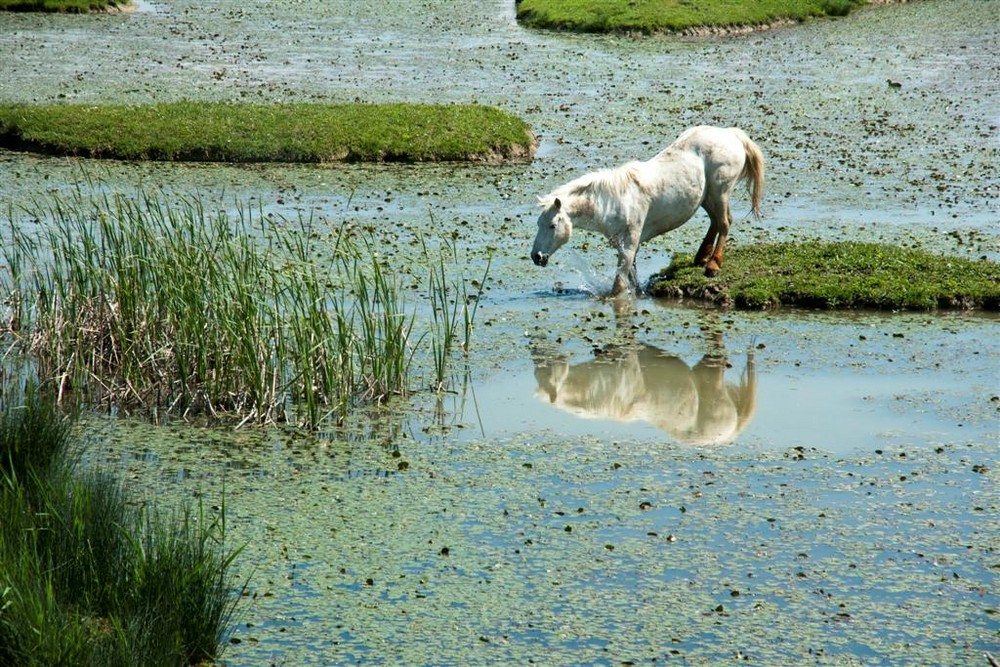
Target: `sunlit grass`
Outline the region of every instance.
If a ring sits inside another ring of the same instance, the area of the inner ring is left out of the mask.
[[[637,0],[630,2],[618,0],[519,0],[517,7],[518,19],[531,27],[561,29],[588,32],[623,31],[648,33],[682,31],[692,29],[761,25],[781,20],[803,20],[812,17],[847,14],[852,8],[865,4],[865,0],[763,0],[752,2],[740,0],[705,0],[697,2],[686,0]]]
[[[0,104],[0,146],[51,154],[136,160],[243,162],[444,161],[530,159],[534,151],[534,136],[525,121],[498,109],[481,105],[433,104],[293,103],[264,105],[185,101],[150,105]]]
[[[381,403],[421,386],[413,368],[432,349],[435,356],[435,386],[441,386],[452,351],[453,326],[444,329],[439,318],[452,303],[451,319],[462,318],[463,350],[468,351],[475,309],[470,307],[464,278],[447,274],[456,267],[424,247],[433,317],[418,319],[419,304],[409,303],[399,275],[385,267],[369,232],[314,219],[284,220],[238,206],[236,214],[207,209],[198,197],[169,198],[146,192],[131,196],[80,189],[70,196],[44,198],[26,210],[8,211],[10,238],[4,238],[0,289],[5,300],[6,347],[12,355],[31,359],[40,380],[60,399],[160,417],[208,415],[243,423],[293,422],[311,429],[330,419],[340,422],[360,403]]]
[[[650,278],[649,291],[652,295],[703,299],[749,308],[765,308],[783,304],[822,308],[866,308],[890,310],[922,310],[945,308],[1000,310],[1000,266],[995,262],[946,256],[883,244],[815,241],[741,246],[730,251],[719,277],[706,279],[702,268],[694,266],[690,255],[677,255],[666,270]]]

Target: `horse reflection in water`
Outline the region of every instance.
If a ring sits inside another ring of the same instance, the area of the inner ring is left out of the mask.
[[[720,345],[691,368],[680,358],[650,345],[637,343],[608,349],[592,360],[571,365],[566,355],[556,352],[549,354],[537,346],[533,353],[539,396],[558,407],[583,417],[628,421],[641,420],[660,428],[678,442],[694,445],[718,445],[730,443],[746,428],[756,410],[756,373],[753,352],[748,350],[746,363],[738,384],[725,383],[726,360]]]

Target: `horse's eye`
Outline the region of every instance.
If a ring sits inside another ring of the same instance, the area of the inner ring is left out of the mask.
[[[554,230],[556,228],[556,224],[553,222],[552,224],[551,222],[549,228]]]

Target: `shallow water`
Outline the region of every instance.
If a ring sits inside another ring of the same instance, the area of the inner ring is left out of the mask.
[[[446,220],[472,216],[485,221],[514,216],[526,241],[535,196],[584,172],[655,153],[688,126],[701,123],[739,124],[764,148],[770,168],[765,225],[737,225],[737,235],[881,237],[955,249],[954,231],[968,241],[958,251],[997,256],[998,144],[997,36],[992,26],[994,2],[923,2],[731,39],[672,40],[560,35],[523,30],[513,20],[511,3],[430,3],[399,0],[382,4],[377,14],[349,1],[326,3],[303,16],[296,2],[271,2],[251,9],[223,2],[153,4],[157,11],[95,17],[7,15],[0,36],[0,96],[9,101],[144,102],[191,97],[259,101],[294,99],[342,99],[480,102],[499,106],[528,118],[543,141],[538,159],[528,168],[481,170],[482,190],[464,190],[455,201],[440,201]],[[405,169],[339,168],[322,179],[305,170],[263,170],[272,187],[258,189],[257,170],[209,171],[171,168],[169,178],[277,199],[275,189],[286,181],[332,216],[344,214],[341,205],[352,192],[363,207],[390,189],[398,206],[423,217],[425,207],[419,195],[435,178],[425,173],[413,180]],[[22,171],[25,188],[36,189],[30,166],[7,154],[5,170]],[[124,165],[121,178],[136,180],[147,175],[146,167]],[[746,213],[745,202],[736,206],[737,218]],[[50,57],[55,45],[63,47],[58,58]],[[60,168],[47,160],[43,172]]]
[[[591,306],[578,310],[549,308],[552,317],[571,321],[574,326],[537,324],[520,339],[521,360],[504,365],[505,374],[483,373],[483,380],[456,397],[455,419],[473,436],[504,437],[536,429],[557,433],[694,445],[694,451],[709,445],[782,451],[800,445],[842,455],[899,442],[934,445],[954,437],[995,440],[997,432],[997,351],[993,338],[999,320],[995,317],[857,314],[851,316],[804,313],[719,315],[694,309],[654,306],[629,320],[623,335],[611,310]],[[718,411],[695,419],[699,409]],[[740,401],[750,405],[740,415],[737,406]],[[753,382],[748,382],[748,362],[752,367]],[[568,413],[584,418],[568,420]]]
[[[0,14],[0,97],[7,101],[144,102],[178,99],[479,101],[528,117],[543,142],[533,164],[506,167],[448,165],[228,166],[88,162],[0,152],[0,197],[13,204],[78,186],[195,192],[225,208],[244,201],[278,216],[314,215],[334,228],[344,220],[374,228],[403,273],[408,270],[407,240],[415,235],[454,238],[475,278],[492,257],[468,366],[440,397],[418,393],[413,404],[351,434],[223,433],[175,424],[169,427],[98,421],[92,459],[117,467],[166,505],[194,494],[218,506],[224,489],[233,543],[247,545],[237,567],[253,581],[227,659],[233,665],[370,662],[376,664],[605,663],[673,658],[700,665],[746,656],[759,664],[833,663],[970,664],[998,645],[997,593],[1000,349],[996,316],[871,313],[724,313],[642,299],[623,312],[593,295],[609,289],[614,259],[602,240],[579,235],[543,271],[526,258],[534,235],[535,197],[586,171],[653,154],[690,124],[742,125],[764,149],[769,170],[764,222],[750,221],[745,199],[735,202],[735,242],[813,238],[885,241],[974,257],[1000,258],[1000,89],[996,2],[927,0],[725,40],[575,36],[522,30],[513,19],[513,3],[391,0],[383,3],[240,3],[153,2],[130,14],[91,17]],[[642,251],[642,278],[666,265],[674,248],[691,252],[704,232],[704,216]],[[755,387],[738,390],[752,353]]]

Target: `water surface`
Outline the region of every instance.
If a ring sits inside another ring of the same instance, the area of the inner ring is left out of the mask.
[[[221,208],[248,202],[271,216],[315,216],[320,236],[346,222],[374,229],[401,275],[421,276],[408,248],[414,238],[453,239],[474,278],[492,261],[477,317],[473,352],[441,396],[417,392],[411,405],[317,439],[291,431],[229,433],[177,423],[156,428],[126,420],[93,422],[93,461],[111,465],[164,505],[196,497],[228,511],[231,542],[246,545],[236,566],[251,582],[227,664],[601,664],[676,660],[705,665],[746,657],[758,664],[975,664],[998,643],[1000,341],[996,317],[964,314],[723,313],[643,299],[622,311],[597,296],[610,288],[614,256],[601,239],[579,236],[543,270],[528,261],[537,196],[587,171],[652,155],[689,125],[708,123],[743,126],[765,151],[769,175],[763,222],[750,221],[746,199],[735,202],[734,243],[805,238],[881,241],[974,257],[1000,258],[999,51],[995,2],[926,0],[730,39],[640,39],[531,32],[515,24],[513,2],[212,2],[176,1],[145,4],[132,14],[92,16],[0,14],[0,99],[19,102],[142,103],[180,99],[481,102],[528,117],[542,141],[534,163],[509,167],[442,165],[256,166],[104,163],[0,152],[0,197],[13,204],[78,187],[195,193]],[[638,257],[641,278],[665,266],[675,250],[694,251],[707,222],[703,216],[647,246]]]

